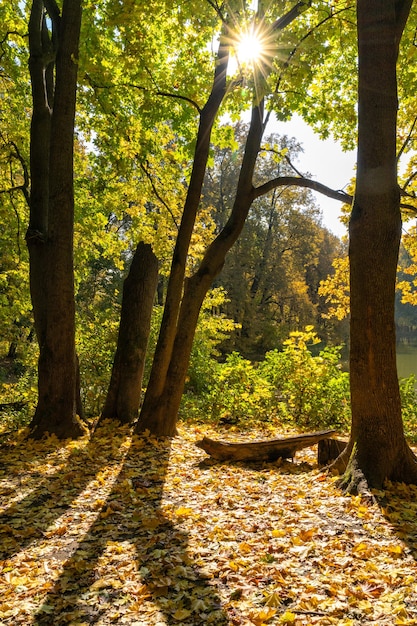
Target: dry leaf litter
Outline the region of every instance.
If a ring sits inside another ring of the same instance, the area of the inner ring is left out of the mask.
[[[127,429],[105,424],[89,439],[61,444],[53,438],[40,442],[25,441],[23,437],[3,447],[0,462],[1,492],[1,539],[0,626],[126,625],[131,626],[212,625],[216,626],[331,625],[417,625],[417,488],[397,485],[377,494],[384,503],[381,507],[359,496],[345,496],[337,489],[334,477],[317,469],[315,449],[299,452],[294,462],[255,464],[214,462],[194,443],[204,435],[231,440],[263,438],[261,433],[221,433],[195,427],[181,427],[179,436],[171,441],[132,437]]]

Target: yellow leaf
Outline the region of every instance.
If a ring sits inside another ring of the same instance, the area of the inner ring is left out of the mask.
[[[179,517],[189,517],[193,512],[194,511],[190,508],[186,507],[179,507],[179,508],[175,510],[174,514]]]
[[[280,618],[279,624],[288,625],[294,624],[296,619],[296,615],[290,611],[285,611],[285,612]]]
[[[192,612],[189,610],[182,608],[183,609],[179,609],[173,614],[173,618],[177,620],[182,620],[189,617],[190,616]]]
[[[240,552],[244,553],[248,553],[252,552],[252,547],[246,542],[241,542],[238,547]]]
[[[279,537],[285,537],[287,533],[284,529],[273,529],[271,534],[273,535],[271,536],[276,538]]]
[[[60,536],[64,535],[67,531],[67,526],[63,525],[55,528],[53,528],[45,533],[45,536],[49,538],[57,535]]]
[[[368,557],[371,550],[369,545],[363,542],[359,543],[360,544],[355,545],[352,551],[356,554],[362,558],[366,558]]]
[[[250,621],[257,626],[261,626],[267,621],[271,619],[276,613],[276,609],[269,607],[265,607],[265,608],[260,611],[260,612],[255,614],[255,613],[250,616]]]
[[[266,603],[265,601],[266,606],[271,607],[276,607],[280,606],[281,603],[280,596],[278,592],[279,591],[275,591],[269,595],[266,599]]]
[[[148,518],[142,518],[142,527],[146,529],[152,529],[150,530],[157,528],[160,524],[160,522],[158,518],[146,517]]]
[[[316,528],[312,528],[308,530],[301,530],[298,535],[300,539],[304,542],[310,541],[315,534],[316,534],[317,530]]]
[[[118,580],[110,578],[101,578],[93,583],[91,586],[91,589],[97,590],[110,587],[116,589],[122,588],[123,584]]]
[[[401,556],[403,553],[403,547],[399,545],[392,545],[388,546],[388,552],[395,556]]]

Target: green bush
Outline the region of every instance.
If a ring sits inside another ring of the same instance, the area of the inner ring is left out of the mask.
[[[13,431],[27,425],[32,417],[36,406],[37,398],[37,365],[38,349],[35,341],[22,343],[18,359],[4,359],[0,368],[0,404],[3,408],[0,412],[0,432]]]
[[[282,352],[274,351],[267,353],[264,361],[260,366],[260,373],[274,388],[276,409],[281,415],[283,420],[291,422],[298,427],[309,430],[330,427],[347,430],[350,424],[349,383],[349,375],[341,370],[340,359],[341,347],[325,348],[315,357],[308,347],[320,342],[311,326],[302,331],[291,333]]]
[[[306,430],[334,427],[346,431],[350,424],[349,385],[348,374],[341,369],[340,360],[341,347],[324,349],[315,356],[310,352],[310,347],[319,341],[312,327],[307,327],[305,331],[291,333],[283,351],[274,350],[267,353],[263,362],[258,365],[252,363],[235,352],[229,355],[223,364],[216,363],[211,359],[209,383],[205,386],[199,385],[202,392],[192,397],[188,395],[184,398],[182,415],[197,413],[213,420],[248,426],[248,422],[278,422]]]
[[[400,379],[400,390],[402,406],[402,411],[405,433],[408,438],[413,442],[417,442],[417,397],[416,378],[413,374],[408,377]]]
[[[89,417],[94,417],[99,415],[103,407],[107,392],[110,379],[112,364],[116,347],[118,326],[118,321],[114,317],[106,316],[105,312],[101,312],[92,320],[83,319],[79,322],[77,347],[76,347],[80,365],[81,395],[85,413]]]
[[[262,376],[257,368],[249,361],[242,358],[238,353],[234,352],[227,357],[225,364],[218,365],[217,372],[217,378],[207,398],[207,404],[210,408],[210,414],[213,419],[220,419],[235,424],[241,420],[262,420],[267,419],[270,412],[273,389],[269,382]]]

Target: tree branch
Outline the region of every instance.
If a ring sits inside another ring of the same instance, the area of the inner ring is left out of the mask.
[[[413,213],[417,214],[417,208],[416,206],[405,203],[400,203],[400,208]]]
[[[402,34],[408,19],[411,9],[414,0],[396,0],[395,4],[396,20],[397,34],[396,32],[397,42],[398,47],[399,45]]]
[[[273,31],[282,30],[307,9],[311,6],[313,0],[309,0],[305,1],[301,1],[299,2],[283,16],[277,19],[272,25],[271,30]]]
[[[201,108],[194,100],[185,96],[178,94],[160,91],[156,91],[156,95],[161,96],[179,99],[184,101],[190,104],[197,110],[198,114],[201,114],[202,109]]]
[[[408,194],[405,190],[408,186],[417,176],[417,171],[415,171],[408,177],[404,184],[402,188],[402,192],[404,196],[405,195],[409,196],[411,194]]]
[[[321,183],[304,177],[294,176],[282,176],[271,180],[253,189],[253,199],[255,199],[266,194],[276,188],[282,186],[295,186],[307,188],[320,193],[334,199],[350,205],[353,203],[353,197],[342,190],[334,190]]]
[[[413,121],[410,128],[409,132],[400,149],[397,156],[397,163],[398,163],[402,155],[411,141],[412,141],[412,138],[413,132],[416,126],[417,120],[417,116],[416,116]]]
[[[154,193],[157,198],[166,209],[170,215],[174,223],[177,230],[179,229],[179,226],[171,209],[170,208],[160,195],[156,188],[151,175],[142,163],[141,162],[140,166],[142,170],[148,179],[150,183]]]
[[[273,93],[278,93],[279,88],[283,75],[283,71],[288,68],[292,59],[300,47],[311,35],[328,21],[334,18],[340,14],[352,8],[348,6],[333,12],[333,11],[319,22],[312,27],[297,43],[291,51],[288,56],[286,60],[282,64],[282,70],[278,76],[275,88]]]
[[[15,142],[11,141],[10,144],[14,150],[14,154],[12,151],[12,156],[18,159],[22,168],[23,172],[24,184],[16,188],[21,190],[29,207],[30,207],[30,195],[29,191],[30,185],[30,179],[29,172],[27,164],[18,147]]]

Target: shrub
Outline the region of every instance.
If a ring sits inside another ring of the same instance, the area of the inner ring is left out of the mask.
[[[317,356],[313,356],[309,347],[320,342],[312,326],[307,326],[305,331],[291,332],[282,352],[272,351],[266,354],[265,360],[260,367],[261,374],[273,385],[277,412],[281,413],[284,420],[293,422],[298,427],[311,430],[329,427],[333,427],[345,430],[349,428],[350,420],[349,375],[341,369],[340,360],[341,346],[323,349]]]
[[[243,419],[258,420],[264,420],[268,418],[273,394],[272,386],[260,373],[258,369],[249,361],[241,357],[237,352],[233,352],[227,358],[225,363],[218,366],[216,380],[207,398],[207,404],[210,408],[210,416],[215,419],[221,419],[230,423],[236,423]]]
[[[413,374],[408,377],[400,379],[400,390],[402,406],[402,411],[405,433],[408,438],[414,442],[417,442],[417,397],[416,378]]]
[[[27,425],[33,415],[36,406],[37,398],[37,359],[38,353],[36,341],[26,342],[22,347],[23,352],[15,359],[4,359],[0,368],[0,405],[2,405],[2,409],[0,413],[0,432],[13,431]]]

